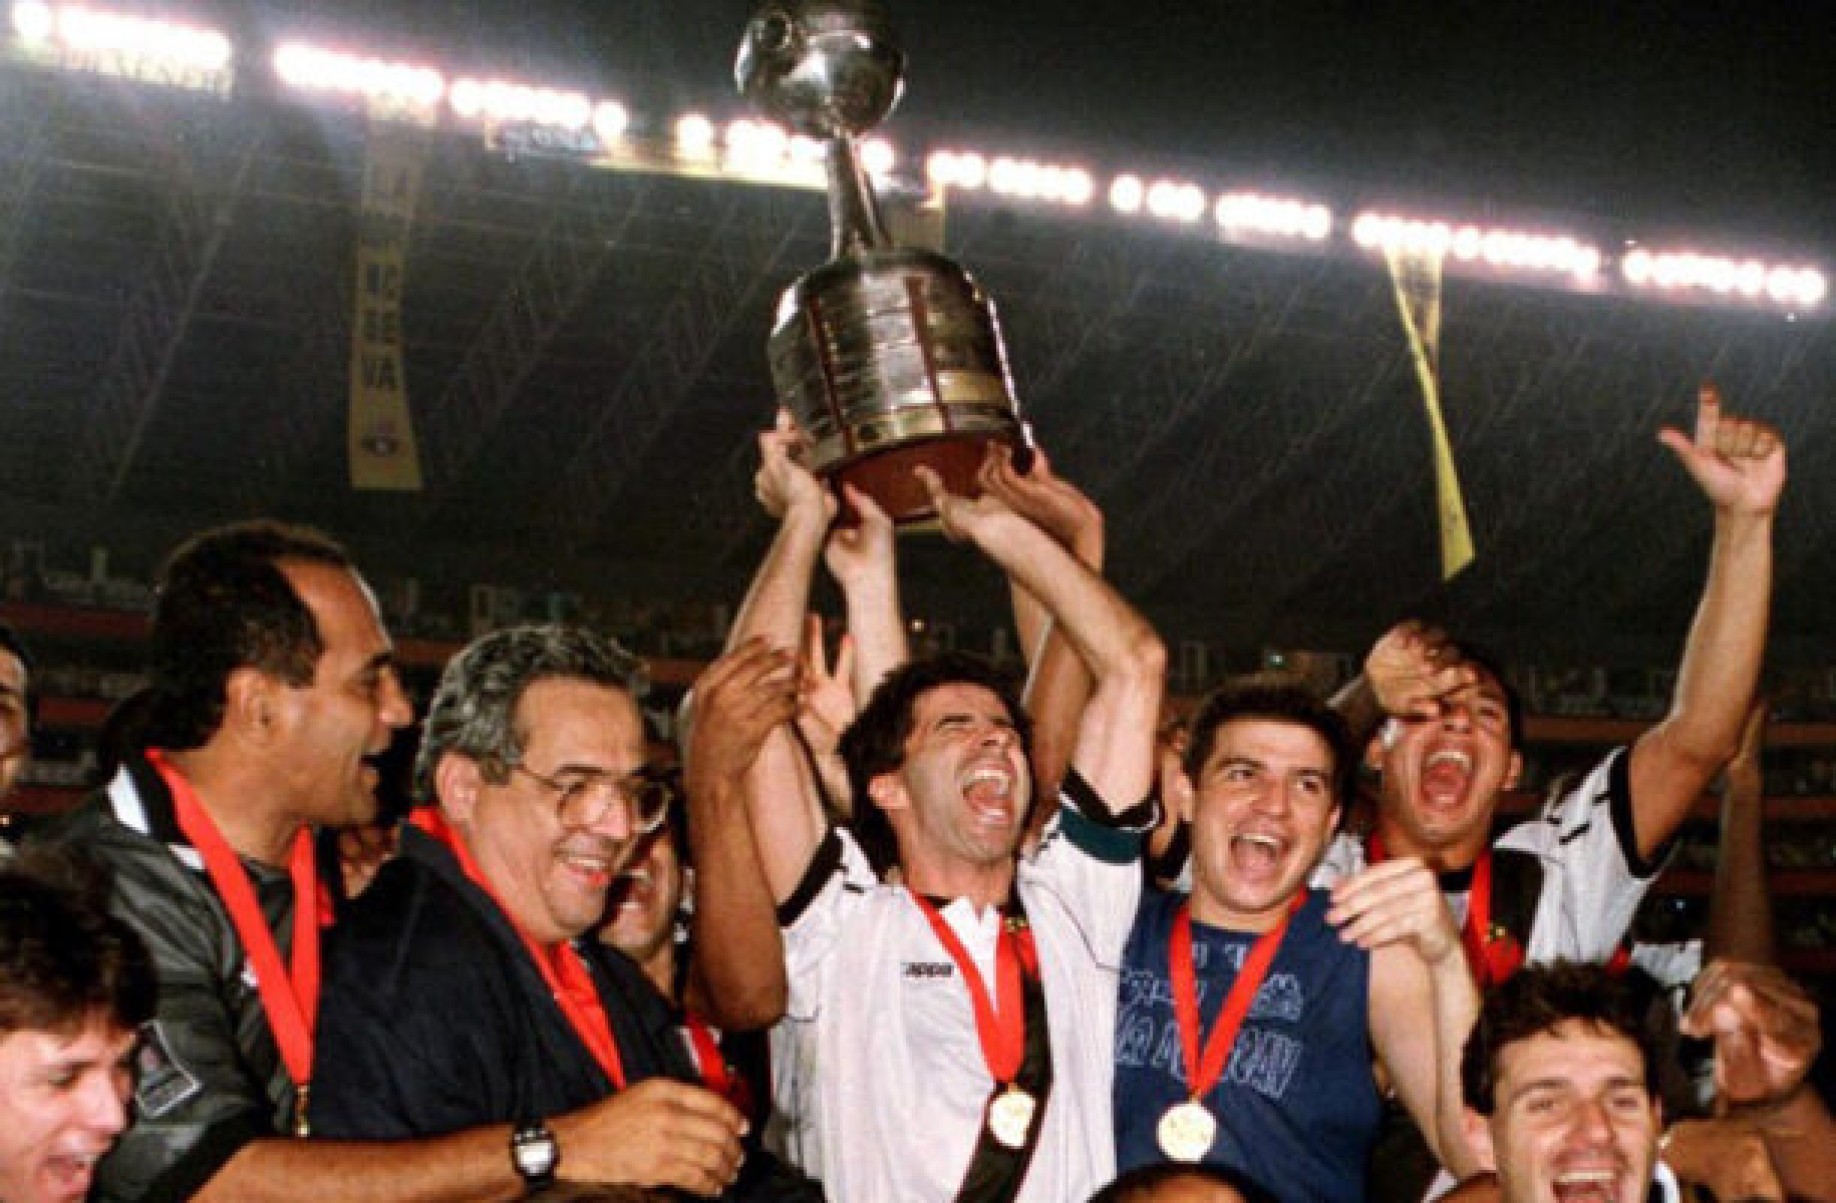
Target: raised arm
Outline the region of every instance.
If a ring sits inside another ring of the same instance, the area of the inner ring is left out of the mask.
[[[894,525],[882,508],[867,495],[844,483],[844,495],[858,522],[853,526],[838,526],[829,536],[823,559],[843,596],[853,649],[851,683],[856,704],[863,703],[888,673],[910,660],[898,589]]]
[[[1335,885],[1328,920],[1340,929],[1340,937],[1372,952],[1369,1019],[1372,1042],[1398,1093],[1441,1163],[1457,1178],[1464,1178],[1481,1168],[1465,1135],[1459,1067],[1463,1045],[1478,1015],[1480,999],[1463,954],[1459,934],[1433,873],[1417,858],[1399,858],[1376,865]]]
[[[1807,1077],[1821,1046],[1818,1008],[1805,991],[1776,968],[1716,960],[1698,978],[1681,1028],[1687,1035],[1714,1038],[1717,1106],[1730,1116],[1752,1124],[1762,1136],[1782,1182],[1791,1196],[1825,1203],[1836,1199],[1836,1120]]]
[[[754,482],[759,501],[780,523],[776,534],[742,604],[729,637],[729,649],[755,639],[770,648],[795,653],[802,643],[811,580],[836,506],[831,495],[800,462],[803,440],[782,410],[775,430],[760,435],[761,465]],[[774,901],[783,902],[794,891],[828,827],[810,770],[789,722],[768,733],[745,777],[744,787],[758,859]]]
[[[1413,619],[1398,623],[1383,634],[1367,653],[1362,672],[1339,690],[1329,702],[1349,726],[1356,746],[1363,749],[1388,717],[1430,718],[1439,712],[1440,699],[1475,682],[1477,673],[1462,661],[1458,649],[1443,631]]]
[[[1764,849],[1764,792],[1760,758],[1768,712],[1764,699],[1757,699],[1750,708],[1735,757],[1727,766],[1720,809],[1720,835],[1704,953],[1708,958],[1725,958],[1759,964],[1776,964],[1775,936]]]
[[[797,680],[791,653],[754,638],[726,654],[706,669],[694,687],[695,711],[685,749],[685,786],[688,797],[690,854],[696,873],[689,984],[691,1008],[726,1029],[747,1030],[768,1026],[782,1016],[787,997],[783,952],[773,897],[759,859],[747,796],[747,779],[764,745],[795,714]]]
[[[1711,384],[1700,391],[1693,439],[1671,428],[1659,435],[1714,507],[1714,533],[1704,590],[1685,645],[1670,713],[1634,744],[1629,767],[1636,839],[1641,858],[1654,855],[1676,831],[1709,783],[1733,755],[1759,674],[1767,633],[1773,569],[1773,521],[1786,476],[1785,449],[1776,432],[1764,424],[1723,413],[1719,393]]]
[[[947,493],[934,472],[917,470],[938,511],[947,536],[974,544],[1014,582],[1037,598],[1094,676],[1094,689],[1081,717],[1070,763],[1108,805],[1125,809],[1146,797],[1154,777],[1154,735],[1164,689],[1165,653],[1161,641],[1146,620],[1101,579],[1038,526],[1019,515],[989,489],[974,501]]]
[[[1075,744],[1081,715],[1094,686],[1091,673],[1069,641],[1057,632],[1049,612],[1031,591],[1009,578],[1017,632],[1029,669],[1024,701],[1033,725],[1032,759],[1040,803],[1032,813],[1036,826],[1048,817]],[[1075,486],[1055,475],[1043,449],[1035,448],[1027,472],[1018,471],[1009,448],[997,446],[982,477],[983,486],[1014,510],[1049,534],[1094,574],[1102,574],[1105,549],[1105,526],[1101,509]]]

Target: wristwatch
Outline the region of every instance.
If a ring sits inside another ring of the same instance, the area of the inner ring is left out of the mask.
[[[539,1189],[552,1185],[560,1156],[558,1141],[552,1131],[541,1121],[515,1128],[510,1139],[510,1156],[513,1167],[530,1189]]]

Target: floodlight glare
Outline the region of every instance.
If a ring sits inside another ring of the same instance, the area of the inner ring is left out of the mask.
[[[602,100],[593,109],[593,128],[598,137],[604,142],[613,142],[622,138],[629,128],[630,116],[624,105],[614,100]]]
[[[1149,213],[1158,218],[1183,222],[1196,221],[1204,212],[1207,206],[1204,194],[1196,185],[1169,179],[1161,179],[1147,189],[1146,203]]]
[[[1120,213],[1131,214],[1139,212],[1144,201],[1146,188],[1142,180],[1137,176],[1127,174],[1116,177],[1112,182],[1109,191],[1109,200],[1113,209]]]
[[[32,0],[15,4],[13,11],[13,26],[20,39],[29,45],[43,45],[51,39],[55,28],[55,17],[49,5]]]
[[[233,50],[226,36],[214,29],[68,6],[59,8],[51,14],[56,38],[71,50],[90,53],[115,53],[183,68],[212,72],[221,70],[229,64]],[[46,12],[27,12],[23,17],[26,28],[37,29],[45,37]],[[22,17],[15,9],[16,28]]]
[[[442,76],[431,68],[362,57],[291,41],[276,48],[272,61],[276,77],[286,85],[303,90],[363,96],[374,100],[393,101],[425,106],[439,102],[447,87]]]
[[[1324,206],[1290,198],[1270,197],[1248,192],[1235,192],[1220,196],[1214,207],[1214,218],[1228,236],[1254,235],[1322,241],[1329,235],[1332,224],[1331,212]]]
[[[879,176],[889,175],[897,164],[897,154],[892,144],[885,139],[876,137],[868,139],[860,145],[860,161],[862,166],[869,174]]]
[[[704,114],[690,113],[679,118],[674,127],[675,142],[679,153],[693,157],[708,157],[714,149],[715,131],[712,123]]]

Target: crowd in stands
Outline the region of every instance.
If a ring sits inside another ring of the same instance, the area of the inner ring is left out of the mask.
[[[110,728],[107,780],[73,812],[29,827],[0,870],[0,1201],[461,1203],[522,1198],[896,1201],[1395,1200],[1836,1200],[1836,1125],[1816,1079],[1821,1017],[1810,995],[1778,968],[1760,839],[1761,676],[1786,452],[1775,433],[1703,391],[1693,431],[1659,435],[1701,496],[1714,529],[1703,584],[1661,719],[1509,824],[1498,807],[1523,776],[1521,704],[1491,658],[1430,625],[1397,621],[1331,699],[1289,676],[1232,680],[1171,722],[1164,640],[1103,575],[1105,517],[1045,456],[991,449],[971,496],[918,469],[945,535],[1006,575],[1025,679],[972,655],[915,653],[901,607],[894,526],[869,496],[816,479],[787,420],[761,435],[757,493],[776,533],[678,723],[679,771],[652,763],[636,656],[582,622],[516,623],[480,636],[451,659],[417,720],[375,595],[345,550],[321,532],[262,520],[202,531],[172,552],[158,580],[144,690]],[[1724,777],[1723,845],[1705,940],[1669,948],[1632,941],[1631,920],[1705,791]],[[0,634],[0,794],[30,756],[32,661],[23,643]],[[407,814],[381,814],[383,759],[400,737],[416,741]],[[810,612],[811,584],[826,570],[845,604],[835,626]]]

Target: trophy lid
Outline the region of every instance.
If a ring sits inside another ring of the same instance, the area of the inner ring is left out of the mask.
[[[734,67],[737,87],[757,109],[798,132],[825,140],[841,135],[858,135],[877,125],[894,108],[901,92],[904,57],[894,38],[888,13],[880,0],[769,0],[750,21]]]

